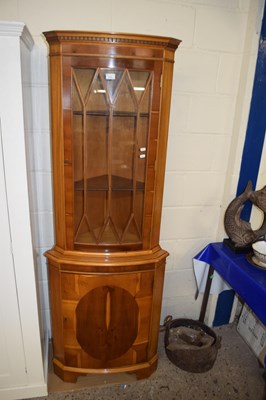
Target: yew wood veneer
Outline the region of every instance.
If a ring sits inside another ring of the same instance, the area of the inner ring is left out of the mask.
[[[76,381],[78,375],[125,372],[134,374],[139,378],[147,377],[157,368],[157,348],[165,263],[168,253],[160,248],[159,240],[170,104],[174,54],[180,40],[156,36],[72,31],[53,31],[44,33],[50,49],[50,74],[51,96],[55,246],[44,254],[48,258],[54,357],[53,361],[55,372],[65,381]]]

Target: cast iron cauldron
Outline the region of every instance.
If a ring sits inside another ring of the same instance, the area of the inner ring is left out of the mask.
[[[216,359],[218,350],[221,346],[221,337],[217,337],[214,331],[210,328],[201,322],[189,319],[174,319],[170,316],[165,318],[165,332],[164,341],[166,354],[170,361],[178,367],[186,371],[191,372],[199,373],[208,371],[212,368]],[[204,331],[209,335],[214,338],[214,340],[211,345],[207,346],[200,347],[196,346],[187,346],[185,349],[181,347],[173,351],[166,348],[169,344],[169,332],[171,328],[176,328],[181,326]]]

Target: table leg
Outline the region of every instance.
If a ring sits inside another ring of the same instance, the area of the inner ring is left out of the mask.
[[[264,370],[263,377],[265,381],[264,387],[264,391],[263,398],[262,400],[266,400],[266,367]]]
[[[200,322],[204,322],[205,315],[207,307],[210,291],[212,280],[213,275],[214,271],[214,269],[210,264],[209,269],[206,284],[202,302],[199,319]]]

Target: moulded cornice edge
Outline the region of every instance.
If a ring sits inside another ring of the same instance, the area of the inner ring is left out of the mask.
[[[20,38],[28,48],[30,51],[34,45],[34,41],[26,25],[22,22],[4,21],[0,21],[0,36],[15,36],[20,37]]]

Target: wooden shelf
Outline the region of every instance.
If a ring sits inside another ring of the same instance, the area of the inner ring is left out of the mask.
[[[112,115],[114,116],[112,117],[137,117],[138,114],[135,112],[127,112],[117,111],[113,111]],[[109,112],[105,111],[86,111],[86,115],[91,116],[104,116],[108,117],[110,114]],[[84,114],[83,111],[73,111],[73,115],[78,115],[82,116]],[[149,113],[140,113],[139,116],[148,118],[149,117]]]
[[[108,180],[108,175],[102,175],[96,177],[87,179],[87,191],[109,191]],[[133,184],[133,180],[126,178],[113,175],[111,179],[111,191],[134,191]],[[75,191],[84,190],[84,180],[80,180],[76,181],[74,185]],[[140,191],[144,191],[144,182],[136,181],[136,190]]]

